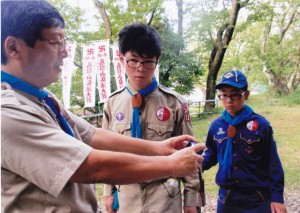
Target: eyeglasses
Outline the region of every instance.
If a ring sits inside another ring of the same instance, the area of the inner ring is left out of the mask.
[[[241,99],[241,95],[242,97],[246,92],[245,90],[243,93],[239,94],[225,95],[221,94],[223,95],[218,95],[218,98],[221,100],[227,100],[229,98],[232,100],[240,100]]]
[[[129,68],[139,68],[141,65],[142,64],[146,70],[147,69],[152,70],[156,68],[157,64],[157,62],[146,60],[148,61],[143,61],[143,62],[133,59],[129,60],[126,60],[126,62]]]
[[[65,50],[66,46],[66,40],[64,37],[62,40],[58,41],[57,42],[49,39],[43,38],[40,39],[43,41],[47,41],[50,43],[48,44],[54,45],[58,45],[59,47],[59,51],[61,52]]]

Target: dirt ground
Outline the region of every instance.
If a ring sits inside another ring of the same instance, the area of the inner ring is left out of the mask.
[[[287,212],[290,213],[300,213],[300,190],[295,190],[293,191],[285,192],[285,203],[287,207]],[[211,195],[208,193],[206,193],[206,205],[202,210],[201,212],[204,213],[216,213],[217,197],[214,196],[216,195]],[[101,200],[101,213],[106,213],[106,212],[103,207],[103,200]]]

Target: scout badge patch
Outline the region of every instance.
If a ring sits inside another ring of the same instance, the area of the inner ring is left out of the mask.
[[[191,120],[189,111],[189,107],[188,103],[183,103],[181,106],[181,108],[184,114],[184,118],[185,122],[189,122]]]
[[[168,120],[170,116],[170,112],[169,109],[165,108],[166,107],[162,107],[158,109],[156,113],[156,115],[158,119],[158,120],[163,121],[164,121]]]

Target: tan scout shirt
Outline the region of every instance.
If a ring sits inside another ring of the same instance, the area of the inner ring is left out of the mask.
[[[159,85],[154,91],[143,98],[143,102],[140,108],[140,120],[142,128],[142,138],[145,139],[161,141],[174,136],[185,134],[193,135],[192,127],[187,103],[181,95],[161,85]],[[161,212],[182,213],[180,182],[178,178],[171,178],[171,179],[159,181],[153,181],[149,183],[124,185],[120,186],[119,191],[119,200],[120,206],[119,213],[134,213]],[[104,105],[104,115],[103,128],[126,135],[131,136],[131,130],[132,108],[131,96],[127,89],[123,89],[113,94]],[[184,206],[198,206],[197,199],[197,193],[199,189],[199,182],[198,175],[183,178],[184,190]],[[108,196],[112,194],[112,185],[104,185],[104,196]],[[128,84],[129,89],[134,94],[138,93]]]
[[[46,110],[43,103],[35,97],[11,89],[10,85],[2,82],[1,99],[1,196],[2,200],[1,211],[6,213],[11,212],[59,212],[63,213],[70,212],[85,212],[89,213],[97,211],[97,202],[93,185],[87,184],[76,184],[68,182],[70,178],[86,158],[92,149],[87,144],[91,139],[96,129],[85,121],[66,111],[61,108],[62,112],[65,116],[72,128],[76,138],[70,136],[64,132]]]

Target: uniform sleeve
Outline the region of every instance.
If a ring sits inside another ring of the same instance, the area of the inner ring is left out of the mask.
[[[205,150],[203,155],[204,159],[202,163],[202,166],[203,170],[207,170],[218,163],[217,154],[217,148],[215,142],[213,138],[213,134],[212,125],[211,125],[208,132],[206,139],[206,150]]]
[[[277,150],[276,143],[273,138],[273,131],[271,125],[269,129],[267,132],[267,139],[270,145],[269,151],[270,155],[268,156],[270,160],[269,169],[269,173],[271,192],[271,201],[274,202],[284,203],[283,190],[284,192],[284,173],[280,159]]]
[[[48,120],[46,115],[44,118],[34,113],[32,108],[25,106],[21,106],[17,109],[12,106],[9,108],[1,108],[1,131],[2,135],[1,142],[1,167],[10,171],[25,179],[54,196],[58,196],[61,191],[66,185],[70,178],[90,153],[92,148],[62,131],[57,125]]]
[[[194,175],[190,176],[187,176],[181,179],[184,185],[184,193],[183,191],[184,199],[184,206],[204,206],[204,202],[203,204],[201,201],[199,205],[198,195],[200,190],[200,186],[199,175]],[[177,120],[175,130],[175,136],[181,135],[183,134],[194,135],[193,132],[190,116],[187,103],[183,103],[177,111]]]
[[[103,119],[102,128],[107,130],[111,130],[109,129],[111,118],[110,120],[111,115],[110,108],[108,106],[109,102],[107,101],[104,105],[103,115]],[[103,195],[104,196],[112,196],[113,194],[114,188],[115,190],[115,185],[108,184],[104,184]]]
[[[72,126],[72,122],[76,127],[75,130],[77,131],[80,136],[80,137],[83,142],[88,144],[91,140],[96,131],[96,127],[95,127],[82,118],[79,117],[68,111],[67,115],[71,118],[69,119],[67,118],[68,121],[71,126]],[[73,129],[74,131],[74,128]]]

